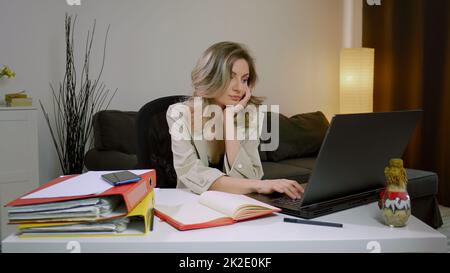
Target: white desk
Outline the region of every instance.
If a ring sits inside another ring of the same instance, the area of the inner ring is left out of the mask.
[[[68,245],[78,245],[81,252],[202,252],[206,253],[229,252],[261,253],[268,252],[370,252],[375,249],[384,252],[445,252],[447,247],[447,238],[443,235],[412,216],[405,228],[391,228],[381,223],[380,212],[376,203],[366,205],[318,218],[316,220],[344,223],[344,228],[337,228],[287,223],[282,222],[284,215],[280,214],[260,219],[237,223],[233,225],[181,232],[156,217],[154,231],[143,237],[76,238],[70,239],[21,239],[14,235],[10,235],[3,241],[2,246],[4,252],[70,252]]]

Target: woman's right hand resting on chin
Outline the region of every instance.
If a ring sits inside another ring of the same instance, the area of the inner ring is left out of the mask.
[[[264,194],[268,194],[276,192],[283,193],[287,195],[293,199],[298,199],[302,197],[304,193],[304,189],[300,184],[293,180],[283,179],[276,179],[274,180],[259,180],[259,183],[257,183],[256,190],[259,193]]]

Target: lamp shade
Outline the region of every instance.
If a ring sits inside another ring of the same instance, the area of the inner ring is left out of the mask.
[[[370,48],[345,48],[341,50],[340,61],[340,113],[354,113],[373,112],[373,95],[374,61],[374,49]]]

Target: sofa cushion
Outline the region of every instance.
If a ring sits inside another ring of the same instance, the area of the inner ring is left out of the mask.
[[[284,164],[277,162],[262,162],[262,165],[264,173],[263,179],[289,179],[297,181],[303,183],[308,180],[311,170],[305,168]]]
[[[275,151],[266,151],[267,159],[271,161],[279,161],[284,159],[311,156],[316,155],[324,138],[329,125],[328,121],[323,113],[319,111],[315,112],[294,115],[290,118],[288,118],[282,114],[271,112],[267,112],[267,123],[268,131],[271,132],[271,125],[270,121],[273,115],[277,115],[279,119],[279,146]]]
[[[94,145],[97,150],[113,150],[128,154],[136,154],[136,130],[135,125],[137,112],[131,111],[107,110],[103,110],[95,114],[93,122],[94,130]]]
[[[137,166],[137,156],[133,154],[128,154],[116,151],[103,151],[92,149],[87,152],[85,156],[84,163],[87,169],[92,171],[107,170],[120,170],[135,169]]]
[[[411,199],[420,198],[420,197],[436,195],[438,190],[438,178],[436,173],[432,172],[413,169],[406,169],[408,181],[407,188],[408,193]]]
[[[260,158],[261,161],[265,161],[269,160],[267,158],[267,153],[266,151],[262,151],[260,146],[259,145],[258,150]]]
[[[313,169],[315,165],[316,157],[303,157],[305,158],[300,158],[288,159],[280,161],[278,163],[290,165],[304,168],[312,170]]]

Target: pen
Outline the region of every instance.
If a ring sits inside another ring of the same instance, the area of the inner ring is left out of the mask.
[[[343,226],[343,224],[338,223],[324,222],[308,220],[305,220],[293,218],[284,218],[284,222],[295,223],[304,224],[315,225],[333,227],[337,227],[342,228]]]

